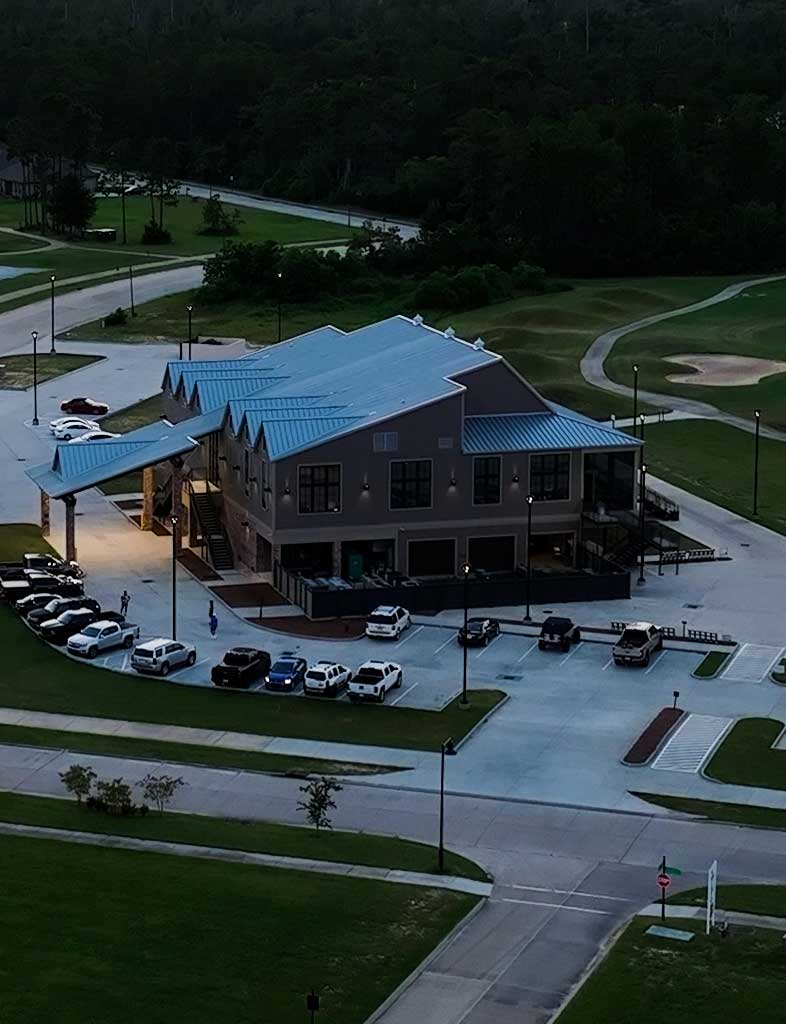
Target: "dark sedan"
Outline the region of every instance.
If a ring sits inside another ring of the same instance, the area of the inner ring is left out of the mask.
[[[101,402],[85,397],[76,397],[71,399],[61,402],[60,408],[62,412],[66,413],[82,415],[99,416],[106,415],[109,411],[109,406],[105,403]]]
[[[99,613],[91,609],[79,608],[65,611],[55,618],[42,622],[39,633],[42,638],[48,642],[60,646],[65,645],[70,637],[80,632],[85,626],[89,625],[97,619]]]
[[[538,643],[539,649],[555,648],[565,651],[570,649],[571,644],[579,642],[581,638],[579,628],[570,618],[555,616],[550,616],[543,623]]]
[[[44,606],[34,609],[27,614],[27,622],[35,629],[40,628],[41,624],[58,616],[66,611],[84,608],[96,612],[100,611],[100,605],[97,600],[87,597],[57,597]]]
[[[299,657],[286,655],[279,658],[273,665],[265,676],[265,685],[268,690],[281,690],[290,692],[303,683],[307,667],[306,661]]]
[[[489,642],[500,634],[500,626],[498,621],[493,619],[471,618],[467,621],[466,628],[462,626],[458,631],[457,636],[458,643],[463,646],[487,646]]]

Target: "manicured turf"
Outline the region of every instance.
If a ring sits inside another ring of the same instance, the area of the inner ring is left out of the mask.
[[[102,426],[107,430],[125,433],[158,420],[163,412],[163,395],[157,394],[111,414],[102,420]],[[99,490],[108,495],[133,493],[142,491],[142,470],[132,472],[105,482],[99,486]]]
[[[754,440],[753,435],[725,424],[706,420],[687,420],[648,426],[646,432],[646,460],[648,472],[742,516],[752,519]],[[759,488],[759,514],[756,521],[780,533],[786,533],[786,443],[762,439],[760,443]]]
[[[696,938],[686,943],[644,935],[646,929],[654,922],[650,919],[636,919],[626,930],[607,956],[558,1018],[559,1024],[713,1024],[723,1021],[755,1021],[759,1024],[781,1024],[786,996],[786,974],[783,970],[783,941],[778,931],[733,928],[728,938],[704,936],[704,921],[678,921],[679,929],[696,932]]]
[[[503,698],[499,690],[471,690],[471,709],[461,710],[457,698],[440,713],[405,708],[355,705],[346,702],[328,703],[268,694],[223,691],[113,673],[70,660],[47,647],[5,607],[0,612],[0,649],[14,650],[14,660],[0,676],[0,707],[17,707],[128,720],[224,729],[270,735],[414,749],[437,750],[447,735],[459,740]]]
[[[58,554],[42,537],[39,525],[26,523],[0,524],[0,562],[11,562],[21,559],[22,555],[29,552],[36,552]]]
[[[693,675],[699,678],[709,678],[714,676],[718,673],[730,656],[729,652],[715,651],[711,651],[706,655],[702,661],[694,671]]]
[[[62,1024],[84,1024],[88,1021],[134,1024],[144,1021],[188,1021],[221,1024],[256,1024],[261,1020],[285,1024],[300,1024],[305,1018],[305,993],[316,987],[323,995],[318,1024],[359,1024],[474,905],[474,897],[448,891],[144,853],[86,847],[44,840],[0,838],[0,871],[14,883],[4,893],[3,922],[7,945],[0,969],[4,1018],[10,1022],[58,1020]]]
[[[718,885],[716,906],[723,910],[779,917],[786,917],[786,886],[765,885]],[[681,892],[672,897],[668,902],[680,905],[706,906],[706,888],[702,887]]]
[[[631,362],[636,361],[640,368],[639,382],[642,388],[704,401],[741,416],[752,418],[754,408],[762,408],[767,423],[786,428],[786,405],[783,400],[784,373],[767,377],[757,385],[710,387],[693,384],[677,384],[665,378],[670,375],[690,372],[690,368],[662,360],[662,356],[697,353],[728,354],[786,361],[786,280],[752,288],[735,298],[692,314],[672,319],[620,339],[605,366],[609,377],[629,384]]]
[[[82,367],[98,361],[102,357],[96,356],[72,354],[59,354],[51,355],[47,351],[37,355],[37,377],[40,384]],[[12,355],[0,357],[0,389],[25,389],[33,386],[33,355]]]
[[[8,253],[15,253],[45,246],[46,242],[35,238],[23,235],[2,232],[0,235],[0,257]]]
[[[784,730],[783,722],[769,718],[745,718],[736,723],[723,741],[705,769],[707,775],[722,782],[782,790],[786,790],[786,750],[772,749],[772,745]]]
[[[74,799],[60,799],[25,795],[20,793],[0,792],[0,821],[69,830],[231,849],[285,856],[436,874],[438,868],[436,847],[396,837],[323,829],[318,832],[311,827],[290,825],[235,818],[221,818],[202,815],[152,811],[145,816],[117,817],[90,811],[78,805]],[[478,864],[446,850],[446,874],[486,881],[489,877]],[[337,803],[352,796],[346,793],[335,796]],[[135,802],[141,802],[141,794],[138,790],[134,795]],[[75,757],[74,763],[91,764]]]
[[[786,810],[781,810],[751,805],[717,801],[711,801],[632,791],[632,795],[657,806],[702,817],[712,821],[730,822],[735,824],[778,829],[786,829]]]
[[[36,252],[15,254],[1,259],[2,265],[33,268],[32,272],[8,279],[0,280],[0,299],[3,294],[50,282],[50,276],[53,272],[59,281],[69,278],[88,274],[115,270],[119,273],[132,264],[160,262],[162,270],[169,264],[156,253],[150,255],[119,252],[96,251],[69,245]],[[27,303],[32,300],[27,296]]]
[[[144,739],[111,735],[101,735],[0,724],[0,744],[13,744],[73,751],[75,757],[92,754],[168,761],[261,772],[297,774],[339,774],[354,775],[386,773],[400,769],[370,764],[346,763],[333,760],[229,749],[222,747]]]

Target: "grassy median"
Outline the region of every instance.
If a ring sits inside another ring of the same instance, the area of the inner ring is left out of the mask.
[[[713,801],[636,791],[631,791],[631,795],[654,805],[716,822],[725,822],[753,827],[780,829],[786,829],[786,810],[724,801]]]
[[[777,749],[772,746],[784,730],[784,722],[769,718],[745,718],[736,722],[713,756],[705,770],[708,776],[722,782],[746,786],[786,790],[786,750]]]

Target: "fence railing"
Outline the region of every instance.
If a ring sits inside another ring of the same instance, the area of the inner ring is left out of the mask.
[[[674,627],[661,627],[661,631],[665,639],[675,639],[680,637],[691,640],[708,643],[714,643],[729,642],[720,638],[717,632],[697,629],[689,629],[685,626],[680,634]],[[611,625],[611,630],[616,633],[622,633],[628,624],[624,622],[612,620]]]

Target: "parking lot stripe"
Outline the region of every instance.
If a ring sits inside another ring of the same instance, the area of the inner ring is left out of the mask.
[[[411,631],[407,631],[407,635],[402,638],[398,640],[394,646],[401,646],[424,629],[425,627],[422,625],[417,627]]]
[[[432,653],[437,654],[439,653],[454,640],[454,636],[452,635],[447,639]]]
[[[524,660],[537,646],[537,641],[533,641],[533,642],[523,655],[522,655],[517,659],[516,664],[517,664]]]
[[[648,674],[654,669],[661,659],[666,653],[666,650],[661,650],[656,656],[654,660],[651,663],[646,669],[644,675]]]
[[[476,654],[476,659],[482,656],[489,650],[490,646],[494,643],[494,639],[492,639],[489,644],[488,644],[481,650]]]
[[[499,900],[501,902],[532,906],[552,909],[556,911],[569,911],[601,916],[612,916],[610,911],[599,910],[592,908],[585,908],[569,906],[563,904],[524,900],[514,898],[504,897]]]
[[[581,641],[577,644],[576,644],[570,652],[562,658],[558,664],[558,668],[559,667],[563,666],[578,650],[582,645],[584,641]]]
[[[606,670],[612,665],[614,660],[612,656],[603,667],[602,671]]]
[[[391,706],[394,706],[400,701],[409,693],[415,688],[419,685],[419,683],[415,683],[402,692],[392,703],[391,701]]]

